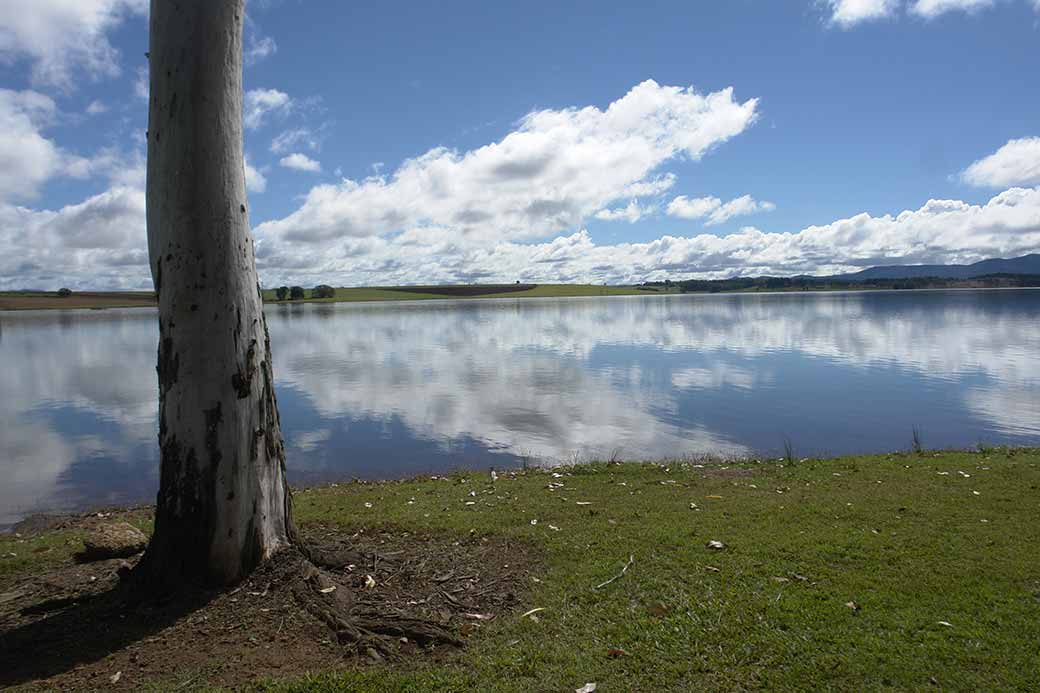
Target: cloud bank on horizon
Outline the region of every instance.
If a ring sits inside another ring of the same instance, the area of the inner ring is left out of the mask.
[[[697,171],[705,160],[726,156],[732,144],[763,128],[769,103],[726,86],[715,91],[645,79],[604,105],[582,104],[530,110],[502,136],[468,148],[438,146],[414,152],[395,167],[373,164],[370,175],[347,177],[322,152],[322,143],[336,135],[298,120],[315,103],[267,85],[244,93],[244,123],[249,137],[268,137],[272,163],[259,165],[249,154],[243,163],[251,195],[271,195],[289,180],[313,181],[288,213],[256,224],[258,266],[265,285],[331,283],[339,285],[499,281],[621,283],[670,278],[837,273],[876,264],[965,262],[1035,252],[1040,246],[1040,136],[1019,137],[956,168],[950,176],[966,186],[991,190],[989,200],[926,199],[915,209],[857,213],[784,231],[765,231],[751,225],[714,233],[714,227],[777,215],[785,201],[766,201],[751,189],[730,199],[713,193],[710,177],[695,182],[702,194],[681,193],[676,167]],[[0,65],[26,67],[30,89],[0,88],[0,288],[149,288],[145,227],[144,146],[140,136],[90,150],[59,141],[56,131],[108,115],[116,106],[96,97],[78,114],[61,107],[63,95],[126,74],[134,85],[134,68],[110,42],[111,31],[148,11],[144,0],[86,0],[73,4],[52,0],[17,1],[20,17],[0,30]],[[864,22],[909,15],[930,19],[949,12],[980,13],[999,0],[825,0],[830,22],[845,30]],[[687,225],[684,231],[607,241],[589,230],[591,223],[616,229],[664,222]],[[47,190],[63,181],[91,181],[101,188],[82,199],[50,205]],[[283,54],[250,20],[247,48],[249,65]]]

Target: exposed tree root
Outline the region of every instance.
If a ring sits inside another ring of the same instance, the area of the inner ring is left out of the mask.
[[[133,689],[145,681],[168,680],[179,671],[208,665],[218,653],[223,665],[214,683],[234,688],[262,676],[281,676],[287,671],[316,671],[341,665],[344,655],[391,662],[425,655],[444,656],[476,635],[487,621],[501,617],[517,605],[533,560],[529,548],[521,543],[476,537],[437,536],[390,529],[343,531],[340,527],[315,525],[305,538],[260,564],[245,580],[231,587],[211,588],[185,581],[165,580],[162,585],[179,584],[180,589],[162,593],[147,579],[154,573],[131,571],[138,558],[63,565],[52,572],[0,584],[0,688],[37,681],[44,688],[90,689],[122,670],[118,688]]]
[[[327,625],[336,635],[341,644],[355,646],[362,649],[371,647],[383,654],[391,654],[397,649],[395,639],[406,638],[422,646],[447,644],[461,647],[464,643],[460,638],[447,629],[431,621],[402,616],[398,613],[377,611],[359,599],[357,594],[343,588],[307,559],[299,562],[300,577],[292,584],[292,593],[297,602],[307,611]]]

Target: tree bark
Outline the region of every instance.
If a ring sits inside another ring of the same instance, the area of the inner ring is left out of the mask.
[[[292,530],[291,500],[284,473],[284,451],[274,390],[270,346],[256,271],[245,189],[242,125],[242,43],[244,0],[152,0],[150,20],[150,88],[147,175],[147,222],[150,265],[159,304],[160,335],[158,353],[160,476],[154,534],[136,573],[152,589],[173,588],[184,582],[234,583],[291,540]]]

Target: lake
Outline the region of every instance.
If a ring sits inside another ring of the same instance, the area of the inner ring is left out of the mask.
[[[353,478],[388,478],[469,468],[506,467],[611,458],[658,459],[705,455],[780,456],[787,438],[798,456],[908,450],[916,426],[926,447],[967,447],[982,444],[1040,445],[1040,290],[961,290],[912,292],[746,294],[277,305],[267,306],[289,478],[298,485]],[[29,512],[153,501],[158,482],[156,352],[157,330],[155,309],[114,309],[105,311],[0,312],[0,524],[10,524]]]

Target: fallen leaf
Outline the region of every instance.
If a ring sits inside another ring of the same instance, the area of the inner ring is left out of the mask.
[[[786,583],[790,581],[787,577],[773,576],[772,580],[779,583]]]
[[[110,677],[110,679],[111,683],[115,684],[116,683],[120,680],[122,671],[118,671]]]
[[[709,540],[706,544],[706,548],[713,550],[722,550],[726,548],[726,546],[723,542],[716,540]]]
[[[464,636],[469,636],[476,632],[480,628],[479,624],[475,623],[464,623],[460,628],[460,633]]]
[[[861,606],[854,601],[850,601],[845,604],[845,606],[854,612],[861,610]]]
[[[608,657],[614,658],[618,658],[630,655],[627,651],[622,648],[610,648],[607,653]]]
[[[708,495],[704,498],[708,499],[715,500],[722,500],[724,496],[718,495]]]
[[[376,586],[376,582],[371,575],[366,575],[365,583],[365,587],[368,589],[374,588]]]
[[[319,591],[324,594],[330,593],[336,590],[336,585],[335,587],[334,585],[329,587],[321,589]]]
[[[597,683],[590,682],[579,688],[575,689],[575,693],[593,693],[597,688]]]

